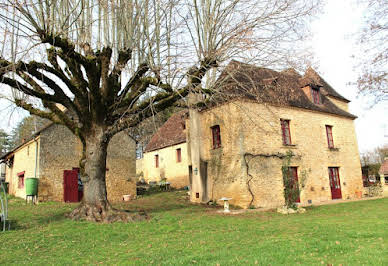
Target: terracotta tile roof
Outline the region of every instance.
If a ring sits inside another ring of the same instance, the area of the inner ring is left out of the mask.
[[[323,92],[325,94],[336,98],[346,102],[351,102],[345,98],[336,91],[314,70],[310,67],[306,70],[306,72],[304,76],[309,78],[322,86]]]
[[[27,144],[32,140],[39,136],[41,132],[42,132],[51,126],[55,124],[54,123],[50,121],[49,121],[42,126],[39,130],[34,133],[28,138],[18,145],[13,148],[12,150],[1,155],[0,156],[0,162],[5,160],[17,150]]]
[[[340,95],[329,85],[311,68],[307,70],[303,77],[293,69],[287,69],[281,72],[235,61],[231,61],[219,77],[216,88],[217,92],[211,99],[210,104],[203,108],[203,110],[222,102],[237,98],[243,98],[261,102],[290,106],[339,115],[353,119],[357,117],[338,107],[328,99],[325,95],[330,95],[338,99],[349,102]],[[301,88],[310,85],[314,87],[319,87],[322,92],[321,97],[321,104],[314,104],[306,95]]]
[[[188,112],[187,110],[183,110],[176,113],[171,116],[158,130],[152,137],[150,141],[145,148],[145,152],[148,152],[182,143],[186,142],[186,134],[183,126],[185,122],[185,117]]]
[[[29,142],[35,138],[40,135],[40,133],[44,131],[50,127],[55,124],[55,123],[49,120],[47,120],[47,122],[40,128],[35,132],[28,138],[23,142],[15,147],[10,151],[4,154],[0,155],[0,163],[3,159],[4,160],[11,155],[17,150],[22,147]],[[66,114],[72,116],[66,108],[60,104],[56,104],[56,106]]]
[[[388,175],[388,159],[385,159],[380,168],[379,173],[383,174],[384,175]]]

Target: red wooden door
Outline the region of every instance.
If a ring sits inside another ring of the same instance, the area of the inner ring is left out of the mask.
[[[64,170],[64,201],[67,202],[77,202],[79,201],[78,194],[78,172],[75,170]]]
[[[297,167],[289,167],[289,175],[291,179],[292,177],[291,188],[293,190],[299,190],[298,186],[299,186],[298,182],[298,178]],[[298,196],[298,197],[295,201],[295,202],[300,203],[300,196]]]
[[[329,176],[332,199],[341,199],[342,197],[341,187],[339,175],[339,171],[338,167],[329,167]]]

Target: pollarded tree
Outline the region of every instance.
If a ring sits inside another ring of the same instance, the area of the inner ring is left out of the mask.
[[[3,46],[0,64],[0,82],[5,85],[4,90],[11,88],[15,104],[33,114],[66,126],[80,139],[83,145],[83,156],[80,161],[81,177],[84,183],[84,197],[80,206],[69,215],[74,218],[101,221],[128,220],[134,216],[114,211],[107,200],[105,178],[107,147],[111,138],[119,132],[136,126],[146,119],[166,109],[185,97],[189,92],[201,90],[205,80],[209,88],[223,62],[234,57],[246,61],[258,61],[263,65],[289,54],[296,41],[301,40],[306,18],[311,15],[317,3],[309,0],[274,0],[258,1],[236,0],[227,1],[221,0],[143,0],[10,0],[0,5],[3,31]],[[75,115],[76,119],[69,119],[67,111]]]

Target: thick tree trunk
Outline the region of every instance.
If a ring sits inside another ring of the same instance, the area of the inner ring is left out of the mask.
[[[84,203],[97,206],[102,209],[107,208],[108,204],[107,196],[105,175],[106,173],[106,165],[107,151],[108,141],[103,140],[99,137],[93,136],[87,139],[86,138],[85,161],[83,178],[84,188],[84,197],[83,199]]]
[[[79,207],[74,210],[70,213],[69,217],[75,220],[86,220],[100,222],[131,221],[147,219],[147,216],[143,213],[133,213],[126,211],[120,211],[113,208],[110,204],[107,197],[106,180],[106,169],[107,149],[109,141],[105,136],[102,129],[94,130],[94,134],[86,137],[85,140],[84,154],[80,164],[81,172],[81,179],[84,185],[84,194],[83,199]]]

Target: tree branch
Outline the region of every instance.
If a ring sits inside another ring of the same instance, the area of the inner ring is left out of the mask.
[[[110,76],[117,84],[118,82],[118,80],[122,72],[129,60],[131,60],[132,56],[132,49],[128,49],[124,50],[120,50],[119,53],[117,63],[116,63]]]
[[[141,64],[140,65],[134,74],[129,81],[128,81],[123,90],[118,96],[118,98],[125,98],[127,94],[136,82],[149,70],[149,66],[145,63]]]

